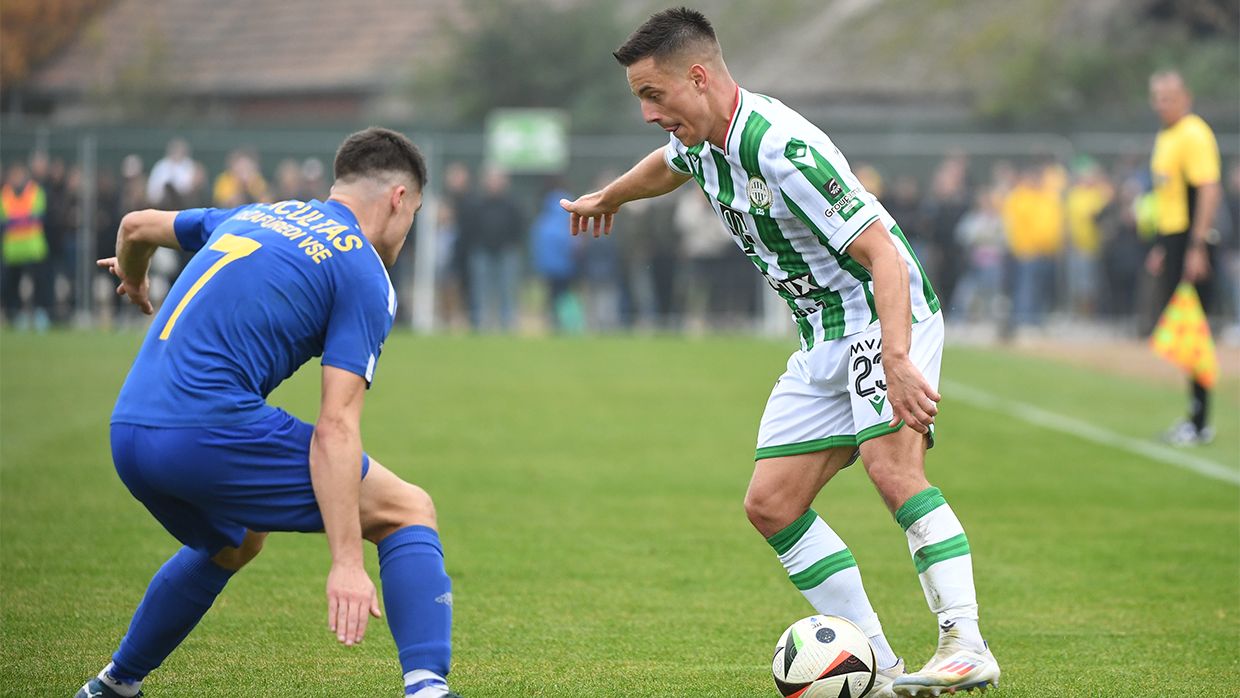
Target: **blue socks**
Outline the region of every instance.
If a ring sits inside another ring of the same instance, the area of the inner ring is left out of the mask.
[[[185,638],[207,611],[234,573],[218,566],[206,554],[184,546],[166,562],[154,576],[113,659],[112,677],[124,682],[139,681],[158,666]]]
[[[398,650],[402,670],[406,675],[419,670],[432,672],[439,677],[446,677],[450,667],[452,601],[451,582],[444,569],[443,554],[437,531],[425,526],[409,526],[393,532],[378,544],[382,590],[387,620]]]
[[[450,668],[452,597],[450,580],[445,571],[442,549],[436,530],[423,526],[411,526],[395,531],[379,543],[380,573],[387,620],[397,646],[402,670],[415,692],[436,696]],[[153,578],[109,667],[109,675],[121,683],[137,683],[161,664],[199,622],[234,573],[213,563],[206,554],[184,546],[162,566]]]

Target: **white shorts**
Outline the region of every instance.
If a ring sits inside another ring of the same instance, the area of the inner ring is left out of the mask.
[[[799,350],[790,356],[786,371],[777,382],[768,400],[759,429],[756,460],[815,452],[837,447],[857,447],[866,440],[895,432],[899,427],[888,426],[894,414],[886,398],[886,383],[881,357],[881,333],[877,322],[863,332],[814,346],[809,351]],[[938,389],[944,334],[943,314],[936,313],[931,317],[912,326],[909,357],[934,389]]]

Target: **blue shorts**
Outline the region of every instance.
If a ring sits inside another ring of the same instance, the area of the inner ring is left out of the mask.
[[[279,531],[322,532],[323,523],[310,478],[309,456],[313,427],[278,409],[274,414],[252,424],[204,428],[169,428],[116,423],[111,424],[111,445],[116,471],[129,490],[172,535],[187,546],[212,556],[225,547],[239,547],[247,529],[258,532]],[[359,475],[364,479],[369,467],[369,456],[363,454]]]

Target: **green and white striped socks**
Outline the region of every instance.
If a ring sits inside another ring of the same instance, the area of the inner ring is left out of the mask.
[[[897,659],[883,633],[881,624],[866,595],[856,561],[841,539],[811,508],[791,524],[767,539],[787,571],[792,582],[803,594],[818,613],[843,617],[855,623],[869,638],[874,647],[878,666],[883,669],[894,665]]]
[[[929,607],[937,616],[941,628],[959,627],[962,639],[980,649],[983,643],[977,628],[978,610],[969,543],[960,522],[937,487],[930,487],[910,498],[896,513],[896,520],[905,531],[914,563]]]

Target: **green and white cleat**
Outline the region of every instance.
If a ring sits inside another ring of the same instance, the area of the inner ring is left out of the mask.
[[[979,652],[962,647],[954,631],[949,630],[940,636],[938,651],[920,671],[895,678],[891,686],[894,696],[923,698],[970,691],[977,689],[984,691],[989,687],[998,687],[1000,667],[988,647]]]
[[[905,665],[903,659],[899,659],[896,664],[885,670],[878,670],[875,676],[875,680],[870,692],[867,694],[867,698],[894,698],[895,694],[892,691],[892,684],[895,679],[905,674]]]

